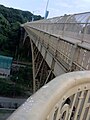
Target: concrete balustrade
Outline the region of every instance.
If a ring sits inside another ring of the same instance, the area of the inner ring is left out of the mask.
[[[79,72],[79,71],[77,72],[73,72],[62,75],[56,78],[44,86],[32,96],[31,97],[27,99],[27,101],[12,114],[7,120],[59,120],[79,120],[85,119],[83,120],[89,120],[90,118],[90,71],[83,71]]]

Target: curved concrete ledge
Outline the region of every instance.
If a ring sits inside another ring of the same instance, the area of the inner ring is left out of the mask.
[[[90,71],[82,71],[78,72],[75,72],[67,73],[58,77],[57,77],[50,82],[44,86],[32,96],[31,97],[27,99],[27,101],[12,114],[7,120],[46,120],[48,115],[49,115],[53,108],[58,102],[59,101],[63,99],[63,95],[65,98],[66,93],[73,89],[75,87],[80,90],[80,86],[85,85],[85,89],[88,89],[88,86],[86,85],[90,85]],[[73,91],[76,92],[78,91]]]

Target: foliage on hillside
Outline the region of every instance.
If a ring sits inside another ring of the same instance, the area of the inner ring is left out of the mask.
[[[14,69],[12,69],[11,73],[12,75],[10,77],[6,78],[0,78],[0,96],[11,97],[25,97],[23,98],[28,97],[32,94],[32,69],[31,71],[32,67],[31,69],[32,66],[27,66],[25,67],[18,67],[16,71],[15,67]]]
[[[20,24],[24,23],[28,21],[31,21],[32,17],[33,14],[31,12],[19,10],[11,8],[4,7],[3,5],[0,5],[0,54],[7,55],[7,56],[11,56],[15,57],[15,52],[17,47],[19,43],[20,37]],[[43,18],[40,16],[34,16],[35,20],[38,20]]]

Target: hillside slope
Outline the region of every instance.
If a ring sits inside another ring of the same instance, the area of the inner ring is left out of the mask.
[[[2,5],[0,5],[0,54],[10,56],[16,57],[15,56],[16,47],[18,46],[20,37],[20,24],[24,23],[28,21],[31,21],[32,20],[32,16],[33,14],[31,12],[19,10],[11,8],[6,7]],[[34,19],[37,20],[41,19],[43,18],[39,15],[40,16],[35,16],[34,14]]]

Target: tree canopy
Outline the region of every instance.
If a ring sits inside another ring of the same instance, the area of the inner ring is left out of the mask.
[[[32,19],[33,14],[32,13],[28,11],[24,11],[16,9],[6,7],[2,5],[0,5],[0,54],[6,55],[9,56],[15,57],[15,55],[16,47],[18,46],[20,38],[20,24],[22,24],[28,21],[31,21]],[[39,15],[38,16],[34,15],[35,20],[38,20],[43,18]]]

